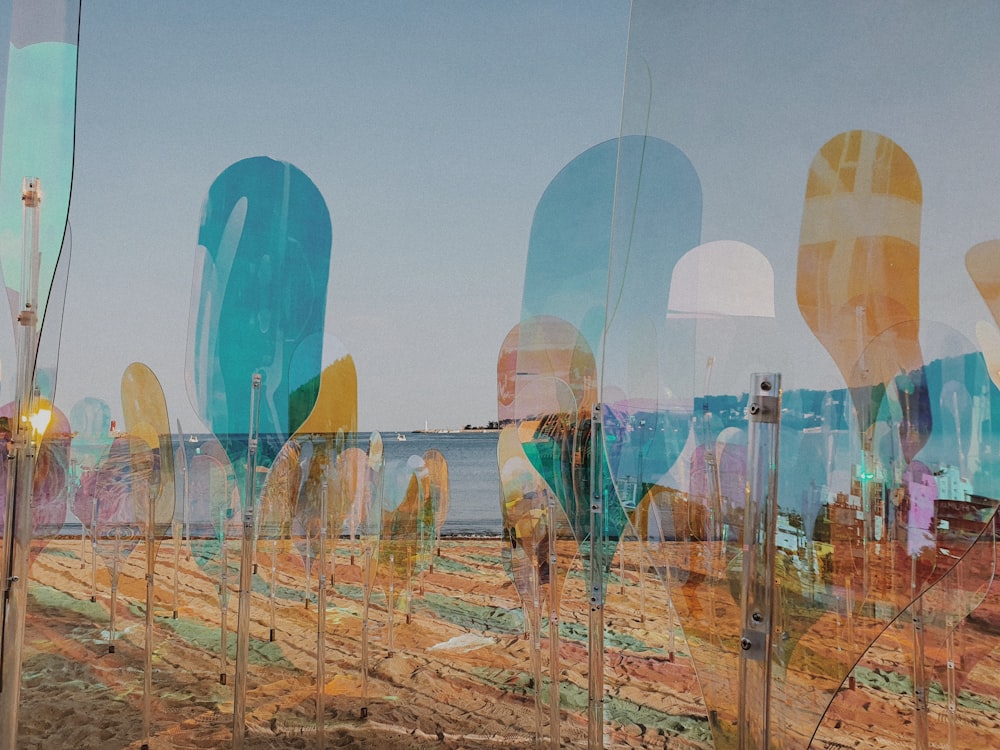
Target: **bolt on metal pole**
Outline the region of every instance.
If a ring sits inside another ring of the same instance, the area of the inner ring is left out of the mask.
[[[780,375],[776,373],[755,373],[752,378],[748,410],[749,424],[748,437],[747,490],[742,548],[743,582],[741,601],[742,634],[740,641],[738,727],[738,750],[766,750],[769,746],[769,721],[773,625],[775,610],[775,553],[776,547],[779,428],[781,405]]]

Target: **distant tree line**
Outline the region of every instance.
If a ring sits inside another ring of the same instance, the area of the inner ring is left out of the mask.
[[[500,429],[499,421],[489,421],[486,426],[476,426],[469,424],[465,425],[463,429],[466,430],[496,430]]]

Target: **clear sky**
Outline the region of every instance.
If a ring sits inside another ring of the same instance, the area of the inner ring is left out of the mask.
[[[358,369],[360,428],[388,430],[480,424],[496,418],[496,358],[503,338],[519,317],[525,258],[533,209],[550,179],[579,152],[619,133],[629,8],[626,0],[591,2],[504,2],[194,2],[143,3],[105,0],[84,3],[80,36],[76,158],[71,210],[73,253],[57,398],[66,411],[83,395],[102,396],[120,419],[118,391],[121,374],[131,361],[145,361],[163,381],[172,418],[179,417],[186,431],[200,430],[183,381],[194,255],[202,205],[211,182],[231,163],[257,154],[291,162],[311,177],[326,199],[334,228],[326,327],[352,352]]]

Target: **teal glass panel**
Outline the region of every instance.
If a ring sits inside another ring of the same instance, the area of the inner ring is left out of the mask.
[[[0,151],[0,248],[0,263],[11,309],[11,319],[15,320],[22,304],[22,184],[25,177],[39,178],[42,186],[41,222],[38,228],[40,259],[38,285],[39,320],[43,318],[50,287],[62,246],[68,211],[73,164],[79,13],[79,2],[48,0],[44,3],[14,2],[4,100],[2,147]]]
[[[699,244],[701,225],[701,189],[699,179],[687,156],[670,144],[652,137],[630,136],[620,140],[610,263],[601,384],[605,457],[616,492],[613,496],[626,512],[634,509],[645,487],[670,470],[688,440],[688,415],[675,416],[668,407],[679,393],[690,392],[691,369],[684,357],[678,355],[692,337],[691,321],[677,317],[667,319],[667,294],[672,273],[680,258]]]
[[[592,147],[578,156],[557,174],[539,200],[532,223],[522,294],[521,321],[540,315],[550,315],[562,319],[578,329],[594,353],[599,352],[604,318],[602,301],[607,287],[607,274],[614,192],[615,167],[618,148],[616,139]]]
[[[200,416],[217,436],[245,435],[250,427],[249,397],[252,374],[263,374],[259,432],[287,437],[294,432],[312,404],[290,405],[290,392],[320,373],[327,284],[330,264],[331,224],[323,198],[309,178],[294,166],[261,156],[234,163],[215,180],[205,202],[199,237],[200,259],[193,288],[187,372],[189,395]]]

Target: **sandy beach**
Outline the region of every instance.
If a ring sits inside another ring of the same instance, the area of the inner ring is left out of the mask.
[[[327,598],[323,737],[318,736],[316,714],[317,597],[313,575],[308,596],[302,559],[291,547],[277,558],[275,637],[270,641],[270,569],[262,560],[253,582],[245,748],[505,748],[534,746],[535,716],[529,646],[517,593],[501,563],[501,539],[444,539],[432,570],[413,580],[408,618],[402,602],[393,615],[391,651],[385,594],[378,590],[371,597],[369,699],[363,699],[361,675],[362,591],[360,566],[351,562],[347,541],[341,541]],[[91,601],[92,552],[79,538],[52,540],[38,555],[31,570],[30,601],[25,641],[19,748],[141,748],[142,734],[145,574],[145,548],[139,543],[120,569],[114,653],[109,653],[110,574],[100,556],[96,565],[97,601]],[[698,677],[681,632],[671,627],[674,621],[662,583],[626,558],[624,573],[616,557],[605,609],[605,747],[712,748],[707,712]],[[157,561],[151,749],[228,747],[231,743],[237,600],[234,575],[229,580],[227,664],[222,666],[217,568],[200,569],[186,548],[181,548],[176,620],[173,615],[173,549],[169,538],[159,546]],[[838,693],[812,747],[912,748],[912,669],[904,623],[890,626],[855,671],[854,687]],[[933,747],[947,747],[949,725],[959,747],[992,746],[1000,733],[1000,595],[995,584],[961,629],[961,700],[952,713],[943,697],[944,674],[933,674],[929,717]],[[565,585],[560,633],[562,746],[586,748],[587,646],[585,582],[577,562]],[[813,628],[837,627],[833,617]]]

